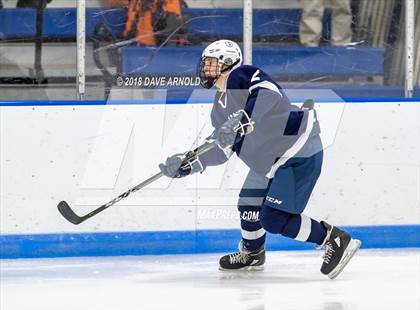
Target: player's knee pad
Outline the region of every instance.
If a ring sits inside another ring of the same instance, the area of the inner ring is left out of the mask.
[[[263,228],[267,231],[274,234],[281,234],[287,237],[294,238],[296,234],[296,226],[300,226],[300,215],[293,214],[286,212],[264,205],[260,213],[260,222]]]
[[[267,231],[274,234],[281,234],[287,222],[288,217],[286,213],[276,209],[270,207],[265,205],[263,205],[263,206],[260,213],[260,222],[263,228]]]

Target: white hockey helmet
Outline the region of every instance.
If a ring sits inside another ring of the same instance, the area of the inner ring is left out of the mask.
[[[206,88],[211,88],[222,73],[229,71],[241,66],[242,62],[242,53],[240,48],[238,44],[230,40],[219,40],[212,43],[205,48],[203,52],[199,63],[197,67],[197,75],[200,79],[201,85]],[[209,76],[204,72],[205,60],[207,58],[213,58],[217,59],[217,72],[215,76]]]

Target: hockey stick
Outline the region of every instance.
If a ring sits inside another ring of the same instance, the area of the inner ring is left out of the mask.
[[[61,201],[57,206],[59,211],[65,219],[74,224],[77,225],[83,222],[101,212],[133,193],[148,185],[152,183],[164,175],[161,171],[148,179],[139,184],[123,193],[110,201],[87,214],[83,216],[79,216],[74,212],[66,201]],[[205,143],[194,151],[191,151],[187,153],[183,161],[185,163],[192,158],[199,156],[207,152],[217,146],[213,141],[212,143]]]

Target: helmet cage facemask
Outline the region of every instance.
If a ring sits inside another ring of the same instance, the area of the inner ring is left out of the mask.
[[[204,70],[206,58],[212,58],[216,59],[215,57],[207,56],[203,56],[200,60],[197,67],[197,75],[200,79],[200,85],[204,87],[209,89],[214,86],[215,83],[222,73],[226,72],[230,70],[239,63],[239,59],[234,62],[233,62],[231,58],[227,58],[223,61],[223,55],[221,55],[217,61],[216,75],[214,76],[206,76],[206,74]],[[212,63],[211,66],[213,65]]]

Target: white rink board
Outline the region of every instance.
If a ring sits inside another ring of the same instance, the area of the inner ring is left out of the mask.
[[[236,196],[248,169],[235,158],[226,165],[208,169],[204,174],[179,180],[162,179],[79,226],[75,226],[65,221],[55,207],[60,200],[67,200],[78,213],[88,212],[159,171],[157,165],[172,153],[189,150],[200,131],[202,139],[211,132],[209,117],[211,104],[199,104],[157,105],[60,106],[0,107],[0,219],[0,234],[22,234],[76,232],[192,230],[198,229],[239,228],[236,213]],[[399,225],[419,223],[419,130],[420,102],[374,103],[330,103],[319,103],[317,108],[324,140],[331,142],[325,151],[323,170],[305,213],[319,219],[327,219],[338,225],[354,226],[361,225]]]

